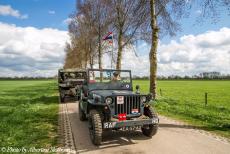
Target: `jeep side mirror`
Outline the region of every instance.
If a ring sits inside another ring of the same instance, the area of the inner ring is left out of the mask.
[[[136,93],[139,94],[140,92],[140,86],[138,85],[136,85]]]
[[[136,90],[139,90],[140,88],[140,86],[138,85],[136,85]]]

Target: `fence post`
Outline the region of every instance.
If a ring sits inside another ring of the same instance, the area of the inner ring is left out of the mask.
[[[205,92],[205,106],[207,106],[208,100],[208,94],[209,93]]]
[[[160,95],[163,96],[161,87],[160,90]]]

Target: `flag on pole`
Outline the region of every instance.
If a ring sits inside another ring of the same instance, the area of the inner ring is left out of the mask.
[[[112,32],[109,32],[104,38],[103,40],[107,40],[112,41],[113,40],[113,36]]]
[[[113,65],[113,49],[114,51],[113,46],[113,34],[114,33],[110,32],[103,38],[104,41],[108,41],[109,45],[110,43],[111,49],[111,70],[113,67],[112,68]]]

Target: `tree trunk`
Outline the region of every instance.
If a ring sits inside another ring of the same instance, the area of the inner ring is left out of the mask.
[[[85,40],[85,49],[86,53],[85,54],[85,58],[84,56],[85,60],[83,61],[85,61],[84,68],[85,70],[87,68],[88,60],[88,54],[89,52],[88,51],[86,39]]]
[[[101,28],[99,24],[99,26],[98,29],[99,27],[98,32],[99,32],[98,35],[98,58],[99,67],[100,71],[102,68],[102,54],[101,39]],[[103,73],[101,72],[100,73],[100,81],[102,82],[103,77]]]
[[[92,57],[93,52],[92,51],[92,46],[90,41],[89,49],[90,53],[89,56],[89,60],[90,68],[93,69],[93,55]]]
[[[157,18],[155,12],[155,0],[150,0],[151,19],[152,39],[152,43],[149,55],[150,63],[150,92],[151,94],[152,92],[154,100],[156,97],[156,91],[157,83],[156,85],[157,75],[157,55],[158,37],[158,32],[159,30],[157,24]]]
[[[120,28],[118,36],[118,47],[117,60],[116,69],[119,70],[121,69],[121,65],[122,55],[122,31]]]
[[[98,40],[98,59],[99,69],[102,69],[102,53],[101,40],[101,33],[100,28],[99,26]]]

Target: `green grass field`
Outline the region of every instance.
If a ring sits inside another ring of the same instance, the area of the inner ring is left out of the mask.
[[[203,129],[215,132],[224,136],[230,138],[230,81],[171,81],[158,81],[158,99],[153,103],[159,113],[164,115],[173,117],[187,122]],[[135,81],[134,84],[139,84],[142,92],[148,92],[149,84],[148,86],[148,81]],[[208,103],[205,107],[205,92],[209,93],[208,94]],[[161,94],[159,93],[161,88]]]
[[[57,136],[58,114],[58,95],[57,90],[56,81],[52,80],[34,81],[30,80],[24,81],[11,81],[0,81],[0,147],[23,147],[28,148],[32,147],[39,148],[44,148],[57,145]]]

